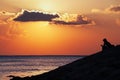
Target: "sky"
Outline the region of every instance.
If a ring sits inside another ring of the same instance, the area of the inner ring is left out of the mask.
[[[56,1],[50,0],[3,0],[1,1],[0,2],[0,55],[89,55],[97,52],[101,50],[101,46],[103,38],[107,38],[109,42],[110,42],[115,45],[119,45],[120,43],[120,36],[119,38],[120,32],[120,0],[54,0]]]

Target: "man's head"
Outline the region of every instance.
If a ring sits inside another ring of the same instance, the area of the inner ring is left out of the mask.
[[[105,38],[102,40],[106,42],[108,40]]]

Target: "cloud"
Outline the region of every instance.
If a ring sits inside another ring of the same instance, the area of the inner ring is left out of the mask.
[[[13,19],[16,21],[26,22],[29,21],[52,21],[52,19],[57,18],[60,16],[57,14],[43,13],[45,12],[33,11],[24,10],[23,9],[22,14],[20,14],[15,18]]]
[[[120,13],[120,5],[113,5],[115,6],[111,5],[110,7],[103,9],[105,10],[97,9],[92,9],[91,12],[94,13],[100,13],[109,14],[114,13],[112,14],[116,13],[114,14],[119,13]]]
[[[4,15],[9,16],[15,15],[15,13],[4,11],[2,11],[1,10],[0,15]]]
[[[0,23],[0,40],[8,40],[13,39],[17,37],[23,37],[25,32],[24,33],[24,29],[20,26],[19,27],[20,23],[11,21],[12,22],[5,22],[1,20]]]
[[[51,25],[52,24],[56,24],[69,25],[77,25],[88,24],[92,24],[95,22],[86,17],[82,15],[75,14],[61,13],[62,14],[56,13],[51,13],[36,11],[34,10],[30,11],[26,10],[22,10],[22,12],[17,14],[15,18],[12,19],[15,21],[25,22],[32,21],[49,21]]]
[[[112,6],[108,9],[111,11],[116,12],[120,12],[120,5],[116,5],[118,6]]]
[[[0,21],[1,19],[0,23],[1,25],[1,21],[6,21],[10,18],[16,15],[16,13],[14,12],[4,11],[0,11]]]
[[[52,21],[52,23],[56,24],[69,25],[78,25],[89,24],[93,24],[95,22],[91,20],[84,16],[76,14],[69,14],[65,13],[64,15],[60,16],[60,18],[57,18]]]

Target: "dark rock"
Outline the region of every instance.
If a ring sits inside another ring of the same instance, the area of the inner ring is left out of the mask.
[[[112,48],[105,50],[107,51],[102,51],[92,55],[86,57],[82,59],[80,59],[64,66],[62,66],[56,69],[46,73],[39,75],[29,77],[19,78],[21,77],[17,78],[19,77],[14,77],[10,80],[120,80],[120,46],[117,46]]]

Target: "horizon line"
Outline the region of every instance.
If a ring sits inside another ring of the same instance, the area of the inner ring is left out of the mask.
[[[44,56],[42,57],[47,56],[89,56],[87,55],[0,55],[0,57],[4,56],[3,57],[7,56],[5,57],[13,56],[17,56],[15,57],[20,56],[32,56],[30,57],[35,56],[35,57],[40,56]]]

